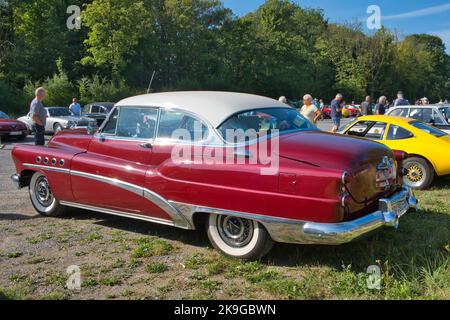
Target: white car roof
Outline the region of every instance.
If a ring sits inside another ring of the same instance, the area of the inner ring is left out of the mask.
[[[287,105],[273,99],[256,95],[242,93],[203,91],[191,91],[189,92],[175,92],[148,94],[127,98],[117,103],[116,106],[132,106],[169,108],[182,110],[196,114],[200,117],[210,122],[213,127],[217,127],[232,115],[241,112],[254,109],[273,108],[275,107],[292,108]]]
[[[416,108],[431,109],[443,107],[445,106],[431,105],[424,106],[422,105],[407,105],[405,106],[398,106],[390,108],[389,110],[392,110],[402,108]]]

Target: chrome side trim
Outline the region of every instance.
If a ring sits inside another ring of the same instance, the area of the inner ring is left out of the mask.
[[[32,164],[24,163],[26,164],[22,164],[26,167],[37,169],[40,169],[48,171],[56,172],[61,173],[70,174],[70,170],[65,168],[52,167],[44,165],[40,165]]]
[[[173,221],[172,225],[184,229],[194,229],[194,225],[189,222],[189,220],[184,217],[182,213],[178,211],[176,207],[172,206],[170,202],[160,195],[148,189],[117,179],[84,172],[62,168],[30,164],[24,164],[24,166],[32,168],[68,174],[97,181],[103,183],[109,184],[143,197],[158,206],[170,216]]]
[[[67,206],[75,208],[87,210],[103,213],[122,217],[131,218],[144,221],[161,224],[171,226],[175,226],[173,222],[169,220],[161,219],[134,214],[115,210],[98,207],[65,201],[60,201],[61,205]]]
[[[100,182],[109,184],[120,188],[143,197],[145,198],[159,207],[169,215],[173,220],[173,225],[185,229],[193,229],[193,227],[185,217],[173,206],[165,198],[154,192],[148,189],[126,182],[116,179],[88,173],[77,171],[70,171],[71,175],[94,180]]]

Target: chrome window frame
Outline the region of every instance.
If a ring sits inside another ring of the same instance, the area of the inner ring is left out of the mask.
[[[160,116],[160,108],[152,106],[115,106],[108,115],[104,122],[102,124],[98,131],[93,137],[108,140],[132,141],[139,142],[154,142],[156,138],[155,139]],[[141,138],[123,137],[117,136],[117,132],[121,114],[122,108],[150,109],[156,109],[156,122],[155,127],[152,138]],[[109,121],[116,109],[118,110],[117,121],[115,131],[115,133],[113,134],[104,133],[103,130]]]

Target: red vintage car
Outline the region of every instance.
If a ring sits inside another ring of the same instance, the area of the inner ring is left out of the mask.
[[[26,138],[28,134],[28,130],[25,124],[19,121],[15,120],[11,118],[5,113],[1,111],[0,112],[0,137],[12,137],[16,138],[20,140],[24,140]]]
[[[245,259],[259,258],[270,250],[274,242],[335,245],[349,242],[384,226],[397,227],[401,216],[411,209],[417,207],[417,200],[409,189],[403,186],[400,167],[392,150],[378,143],[357,138],[335,135],[319,131],[294,109],[269,98],[245,94],[217,92],[177,92],[145,95],[125,99],[116,105],[98,132],[82,129],[62,132],[53,137],[46,147],[17,145],[12,152],[17,171],[11,178],[19,188],[28,187],[31,201],[38,213],[45,216],[57,216],[63,214],[66,207],[74,207],[192,230],[205,226],[210,240],[214,247],[230,256]]]

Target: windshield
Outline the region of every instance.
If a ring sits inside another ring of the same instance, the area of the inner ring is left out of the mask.
[[[49,115],[52,117],[58,117],[71,116],[71,115],[70,111],[66,108],[60,107],[62,108],[52,108],[48,109],[49,111]]]
[[[448,135],[446,133],[436,128],[421,122],[411,122],[410,124],[414,127],[430,134],[436,137],[440,137]]]
[[[277,130],[281,133],[299,131],[314,131],[319,129],[301,115],[294,109],[290,108],[268,108],[266,109],[258,109],[250,111],[247,111],[234,115],[224,122],[219,128],[219,130],[225,139],[227,135],[227,130],[241,130],[245,131],[249,130],[253,130],[258,134],[264,132],[270,133],[273,130]]]
[[[5,113],[1,111],[0,112],[0,119],[10,119],[9,116]]]

